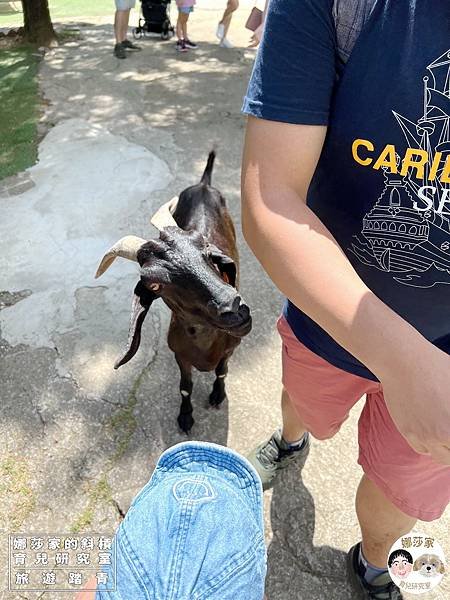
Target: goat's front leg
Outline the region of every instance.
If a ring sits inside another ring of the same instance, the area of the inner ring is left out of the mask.
[[[179,367],[181,376],[180,381],[181,404],[180,408],[180,412],[177,419],[180,429],[187,434],[189,433],[194,423],[194,420],[192,416],[193,408],[191,402],[191,396],[193,387],[192,378],[192,365],[182,359],[179,355],[175,355],[177,363]]]
[[[216,378],[213,385],[213,389],[209,397],[209,402],[211,406],[219,407],[220,404],[226,399],[225,384],[225,378],[228,372],[228,358],[223,358],[219,363],[215,370]]]

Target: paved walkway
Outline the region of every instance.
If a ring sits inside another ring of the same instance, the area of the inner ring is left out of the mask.
[[[145,484],[160,453],[168,446],[186,439],[177,431],[178,369],[165,341],[169,315],[164,306],[156,306],[146,324],[141,348],[135,360],[116,372],[111,368],[127,334],[130,298],[137,271],[130,263],[116,264],[98,282],[92,278],[97,263],[109,243],[128,233],[151,237],[156,234],[147,220],[154,209],[200,177],[208,151],[216,144],[218,159],[213,181],[226,195],[234,220],[239,224],[239,170],[244,122],[239,111],[255,53],[244,48],[249,36],[242,27],[248,11],[240,10],[229,36],[238,43],[234,51],[219,48],[212,33],[220,11],[203,9],[204,1],[192,17],[192,38],[201,43],[198,50],[182,56],[175,54],[173,42],[143,41],[144,51],[120,62],[112,56],[112,28],[103,22],[80,25],[81,37],[47,54],[41,68],[41,87],[48,102],[44,122],[51,132],[41,146],[41,163],[17,179],[3,184],[0,270],[2,278],[0,301],[1,458],[0,509],[0,531],[63,532],[70,530],[112,532],[133,496]],[[274,491],[265,495],[265,505],[269,562],[267,589],[270,600],[347,600],[353,597],[345,582],[344,554],[359,536],[352,500],[361,473],[357,463],[356,423],[360,409],[356,408],[338,436],[329,442],[315,443],[303,472],[287,471]],[[193,397],[196,421],[192,434],[195,439],[215,441],[245,452],[278,424],[280,384],[279,342],[274,327],[282,300],[240,239],[243,294],[253,311],[254,329],[233,357],[227,382],[229,399],[219,412],[205,408],[213,376],[196,374]],[[450,559],[449,512],[439,523],[421,524],[419,529],[440,539]],[[450,592],[442,586],[439,592],[422,598],[449,598]],[[0,598],[38,597],[2,593]],[[1,546],[2,565],[7,549]]]

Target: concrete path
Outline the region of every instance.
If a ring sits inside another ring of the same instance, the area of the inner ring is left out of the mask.
[[[43,120],[50,131],[40,147],[40,163],[26,173],[1,184],[0,343],[1,418],[0,427],[0,528],[2,535],[13,531],[63,533],[70,531],[113,532],[136,492],[146,483],[160,453],[170,445],[186,439],[177,429],[178,369],[165,341],[169,314],[162,304],[154,308],[146,322],[140,351],[133,361],[116,372],[111,367],[126,338],[132,289],[137,279],[135,266],[125,261],[115,264],[98,282],[92,278],[97,264],[108,245],[129,232],[146,238],[157,234],[148,221],[154,209],[200,177],[208,151],[216,144],[218,156],[213,183],[223,191],[235,221],[239,225],[239,170],[244,122],[239,110],[255,54],[244,47],[249,37],[243,27],[249,2],[236,16],[229,36],[238,44],[234,50],[219,49],[213,34],[222,3],[201,3],[192,18],[191,36],[201,44],[197,51],[177,56],[173,42],[143,41],[143,51],[119,62],[112,55],[112,27],[101,20],[93,24],[79,24],[81,37],[45,55],[41,70],[41,87],[48,103]],[[361,472],[357,464],[356,430],[359,406],[334,440],[314,444],[303,473],[289,470],[265,500],[269,566],[267,592],[270,600],[346,600],[353,597],[345,579],[344,553],[359,537],[352,501]],[[279,341],[274,327],[282,300],[240,238],[243,294],[253,311],[254,329],[232,358],[228,381],[228,402],[218,411],[206,408],[213,376],[196,374],[193,398],[196,422],[191,437],[226,444],[244,453],[279,424],[280,365]],[[449,512],[438,523],[420,524],[417,529],[438,538],[450,560]],[[424,598],[449,598],[449,587],[444,585]],[[6,577],[6,541],[0,548],[2,576]],[[0,593],[0,598],[34,598],[40,595]],[[51,600],[67,596],[45,594]]]

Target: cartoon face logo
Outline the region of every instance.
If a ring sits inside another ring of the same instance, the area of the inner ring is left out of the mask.
[[[391,553],[388,560],[388,564],[389,570],[391,574],[398,578],[403,580],[407,579],[409,575],[413,569],[413,559],[411,554],[407,551],[398,549]]]
[[[423,554],[415,560],[413,567],[414,571],[418,571],[422,576],[429,577],[433,577],[444,574],[445,570],[444,564],[442,562],[439,557],[433,554]]]

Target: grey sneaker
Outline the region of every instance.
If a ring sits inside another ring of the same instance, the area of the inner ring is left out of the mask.
[[[387,571],[378,576],[369,584],[364,580],[363,576],[360,572],[359,561],[360,542],[349,550],[347,557],[347,564],[349,579],[354,589],[359,595],[355,596],[355,600],[405,600],[399,588],[394,584]]]
[[[114,55],[115,57],[120,59],[124,59],[127,57],[125,49],[122,44],[123,43],[117,43],[114,48]]]
[[[307,432],[302,447],[296,450],[291,450],[281,435],[281,430],[277,429],[272,435],[269,440],[265,441],[249,453],[246,457],[256,470],[260,476],[264,492],[274,486],[276,475],[292,462],[306,459],[310,448],[310,438]]]

